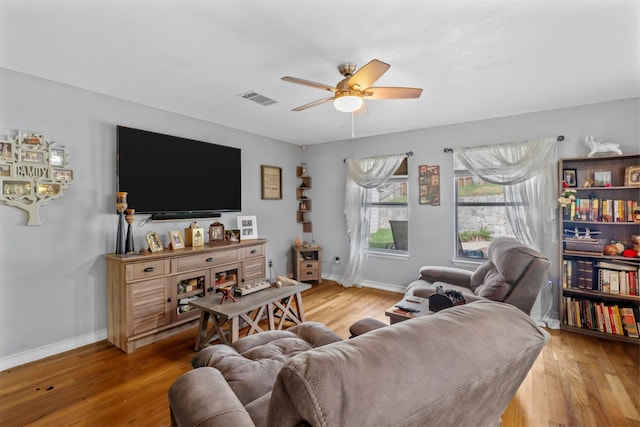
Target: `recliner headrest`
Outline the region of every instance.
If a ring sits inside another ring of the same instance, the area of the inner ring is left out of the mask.
[[[512,284],[517,282],[533,260],[540,259],[548,260],[546,256],[534,249],[528,247],[513,238],[496,238],[490,244],[488,250],[488,257],[493,263],[506,281]]]

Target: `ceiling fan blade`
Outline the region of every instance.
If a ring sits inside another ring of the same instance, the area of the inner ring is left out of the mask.
[[[357,84],[360,90],[364,90],[370,87],[374,83],[389,69],[390,65],[376,59],[374,59],[359,69],[348,81],[349,86],[352,87]]]
[[[329,86],[324,84],[298,78],[294,77],[286,76],[281,78],[281,80],[293,83],[299,84],[316,88],[333,92],[337,92],[337,88]]]
[[[362,92],[366,99],[397,99],[420,98],[423,89],[419,88],[399,87],[370,87],[366,91]]]
[[[296,108],[292,109],[292,111],[301,111],[315,106],[320,105],[333,100],[335,98],[333,97],[328,97],[330,98],[326,98],[315,101],[301,106]]]

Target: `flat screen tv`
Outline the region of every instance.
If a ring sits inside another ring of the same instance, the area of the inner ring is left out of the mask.
[[[138,213],[152,214],[154,219],[171,219],[217,217],[223,212],[241,212],[241,149],[121,126],[117,126],[117,181],[118,191],[128,192],[128,206]]]

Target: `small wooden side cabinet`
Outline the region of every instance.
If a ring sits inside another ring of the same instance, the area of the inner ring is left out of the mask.
[[[307,281],[318,281],[318,283],[322,283],[321,266],[321,258],[322,250],[319,246],[305,247],[296,247],[294,246],[291,248],[292,252],[293,267],[294,278],[298,281],[304,282]]]
[[[195,326],[199,318],[200,310],[192,309],[189,303],[205,296],[214,294],[217,288],[239,284],[246,281],[265,278],[265,239],[258,239],[237,243],[211,243],[199,248],[190,247],[176,250],[166,250],[146,255],[106,255],[108,298],[108,340],[126,353],[130,353],[140,347]]]

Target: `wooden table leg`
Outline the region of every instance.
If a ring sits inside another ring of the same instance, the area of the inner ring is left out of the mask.
[[[247,336],[252,335],[250,334],[257,333],[264,330],[259,326],[259,322],[267,306],[263,306],[255,311],[253,318],[250,316],[251,312],[244,314],[240,314],[240,318],[246,322],[250,327],[249,331],[247,332]]]
[[[226,334],[222,328],[227,319],[219,315],[214,314],[213,319],[215,324],[215,328],[212,328],[211,334],[209,337],[209,342],[215,333],[217,333],[219,341],[223,344],[227,344]]]
[[[203,341],[205,339],[207,332],[207,328],[209,316],[209,313],[203,310],[202,309],[201,313],[198,331],[197,331],[195,347],[195,351],[199,351],[202,347]]]
[[[239,318],[238,316],[231,318],[231,333],[230,342],[232,343],[236,342],[239,338]]]
[[[302,304],[302,299],[300,293],[298,293],[293,296],[284,299],[280,301],[275,301],[274,303],[275,307],[281,311],[282,315],[279,323],[277,329],[280,330],[283,328],[286,320],[289,320],[296,324],[300,324],[305,320],[303,307]],[[297,310],[294,310],[293,303],[295,299]]]
[[[226,321],[222,316],[212,314],[202,309],[199,327],[197,332],[195,350],[198,351],[206,347],[213,337],[213,336],[217,334],[218,338],[223,344],[227,344],[226,335],[222,327]],[[207,330],[209,319],[213,323],[211,328]]]
[[[268,303],[267,306],[267,314],[268,320],[269,330],[275,330],[275,322],[274,317],[275,307],[273,303]]]
[[[302,296],[300,292],[296,294],[295,294],[298,316],[301,322],[302,322],[306,321],[302,299]]]

